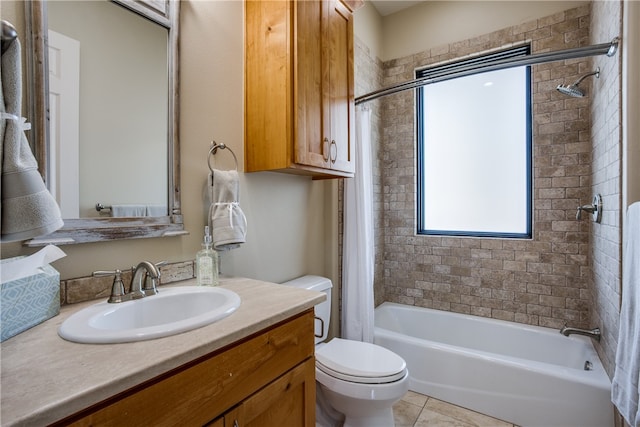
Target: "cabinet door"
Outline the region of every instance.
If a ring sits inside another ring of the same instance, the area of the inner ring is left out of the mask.
[[[325,168],[329,167],[329,141],[330,126],[324,111],[325,99],[329,94],[328,76],[323,67],[323,20],[325,4],[321,1],[299,1],[294,3],[295,11],[295,74],[294,79],[296,83],[295,104],[295,142],[295,162],[304,165]]]
[[[205,427],[226,427],[225,424],[225,417],[223,416],[205,425]]]
[[[315,427],[315,363],[314,358],[310,358],[245,400],[237,409],[237,418],[232,421],[225,415],[225,427],[236,421],[239,427]]]
[[[239,410],[238,408],[234,408],[226,413],[222,416],[209,423],[204,426],[206,427],[240,427],[239,421],[240,417]]]
[[[328,60],[330,83],[330,97],[328,102],[330,118],[330,150],[329,155],[332,169],[348,172],[354,172],[355,126],[354,82],[353,47],[353,16],[349,9],[339,0],[332,0],[327,2],[329,6],[327,17],[328,32],[327,36],[328,50]]]
[[[245,159],[245,167],[247,172],[284,169],[291,164],[293,157],[293,128],[292,124],[293,104],[292,61],[293,57],[291,31],[292,23],[291,14],[294,6],[291,2],[281,1],[245,1],[245,8]]]

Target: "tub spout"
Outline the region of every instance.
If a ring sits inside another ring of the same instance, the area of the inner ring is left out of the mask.
[[[577,328],[569,327],[566,324],[560,329],[560,333],[566,336],[573,334],[575,334],[587,336],[599,342],[601,338],[601,333],[600,328],[595,328],[588,330]]]

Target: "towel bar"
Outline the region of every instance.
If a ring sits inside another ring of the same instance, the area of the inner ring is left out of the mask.
[[[111,210],[111,206],[109,205],[103,205],[103,204],[98,202],[95,206],[96,210],[96,211],[100,212],[103,210],[110,212]]]
[[[219,144],[214,141],[211,141],[211,147],[209,151],[208,158],[208,166],[212,174],[213,174],[213,168],[211,165],[211,154],[215,155],[218,149],[227,149],[232,155],[234,159],[235,163],[235,168],[237,172],[238,168],[238,162],[237,158],[235,154],[231,148],[222,143]]]

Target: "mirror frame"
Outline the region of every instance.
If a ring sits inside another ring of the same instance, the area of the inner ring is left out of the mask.
[[[184,229],[180,197],[180,159],[178,94],[179,78],[179,0],[110,0],[168,29],[168,119],[167,138],[168,160],[168,216],[158,217],[115,218],[111,217],[100,218],[66,219],[61,229],[48,235],[25,241],[23,245],[32,247],[50,244],[60,245],[140,238],[165,237],[189,234]],[[26,55],[28,113],[32,125],[31,134],[32,139],[31,143],[43,180],[48,183],[49,110],[48,93],[49,84],[48,67],[47,7],[46,0],[30,0],[25,2],[26,44],[26,52],[32,52]]]

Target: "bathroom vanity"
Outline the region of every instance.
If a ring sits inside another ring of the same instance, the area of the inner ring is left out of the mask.
[[[237,311],[228,317],[205,327],[169,337],[132,343],[93,345],[68,342],[57,336],[57,328],[71,314],[96,301],[63,307],[60,315],[2,343],[2,425],[206,425],[221,426],[276,425],[309,426],[315,425],[315,379],[313,306],[324,299],[324,294],[247,279],[226,279],[221,284],[241,296],[242,302]]]

